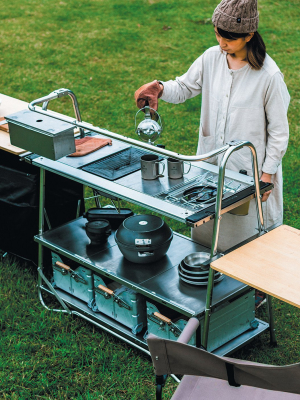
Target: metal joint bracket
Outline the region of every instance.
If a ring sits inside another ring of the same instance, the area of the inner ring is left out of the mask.
[[[53,90],[53,94],[57,94],[58,98],[68,95],[68,89],[62,88],[59,89],[54,91]]]
[[[243,141],[239,140],[232,140],[232,141],[225,143],[230,146],[235,146],[239,145],[243,143]]]

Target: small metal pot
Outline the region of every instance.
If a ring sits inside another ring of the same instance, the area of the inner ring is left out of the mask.
[[[91,241],[91,245],[100,245],[106,243],[107,239],[110,235],[111,233],[111,229],[110,224],[107,220],[101,219],[103,220],[91,221],[85,224],[86,229],[86,233],[89,238]]]

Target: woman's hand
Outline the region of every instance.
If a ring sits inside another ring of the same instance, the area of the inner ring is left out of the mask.
[[[264,182],[271,183],[272,183],[272,176],[273,175],[269,174],[263,172],[261,177],[260,180]],[[266,192],[265,192],[262,197],[262,202],[263,202],[267,201],[272,191],[271,190]]]

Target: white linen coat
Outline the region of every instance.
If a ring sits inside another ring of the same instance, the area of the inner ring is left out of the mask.
[[[249,140],[257,150],[259,174],[263,172],[273,175],[274,188],[268,200],[263,205],[265,228],[277,223],[282,223],[283,214],[282,169],[281,161],[287,149],[289,132],[287,113],[290,97],[281,72],[275,62],[267,54],[263,66],[260,70],[254,70],[248,64],[237,70],[229,69],[227,61],[227,53],[222,51],[219,46],[214,46],[201,55],[191,66],[185,74],[173,80],[162,82],[164,88],[161,100],[172,103],[181,103],[202,93],[202,100],[198,147],[197,154],[203,154],[221,147],[226,143],[232,140]],[[227,213],[222,216],[218,246],[218,251],[223,251],[248,238],[256,233],[257,223],[257,217],[254,199],[250,203],[249,215],[245,216],[232,215]],[[248,175],[252,175],[252,165],[250,149],[244,148],[232,154],[227,163],[227,168],[235,171],[246,170]],[[213,225],[213,221],[192,230],[192,238],[198,242],[210,247]],[[209,162],[216,163],[221,160],[222,154],[218,160],[210,158]]]

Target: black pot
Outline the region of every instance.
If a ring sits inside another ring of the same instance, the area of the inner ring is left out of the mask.
[[[115,240],[120,250],[126,259],[135,263],[139,263],[144,264],[154,262],[163,257],[167,252],[173,237],[173,233],[171,229],[160,217],[149,215],[135,215],[126,219],[115,233]]]
[[[91,241],[91,245],[99,245],[103,244],[107,242],[107,238],[109,237],[111,233],[111,229],[109,221],[102,219],[103,220],[92,221],[88,222],[85,227],[86,227],[86,231],[87,235]]]

